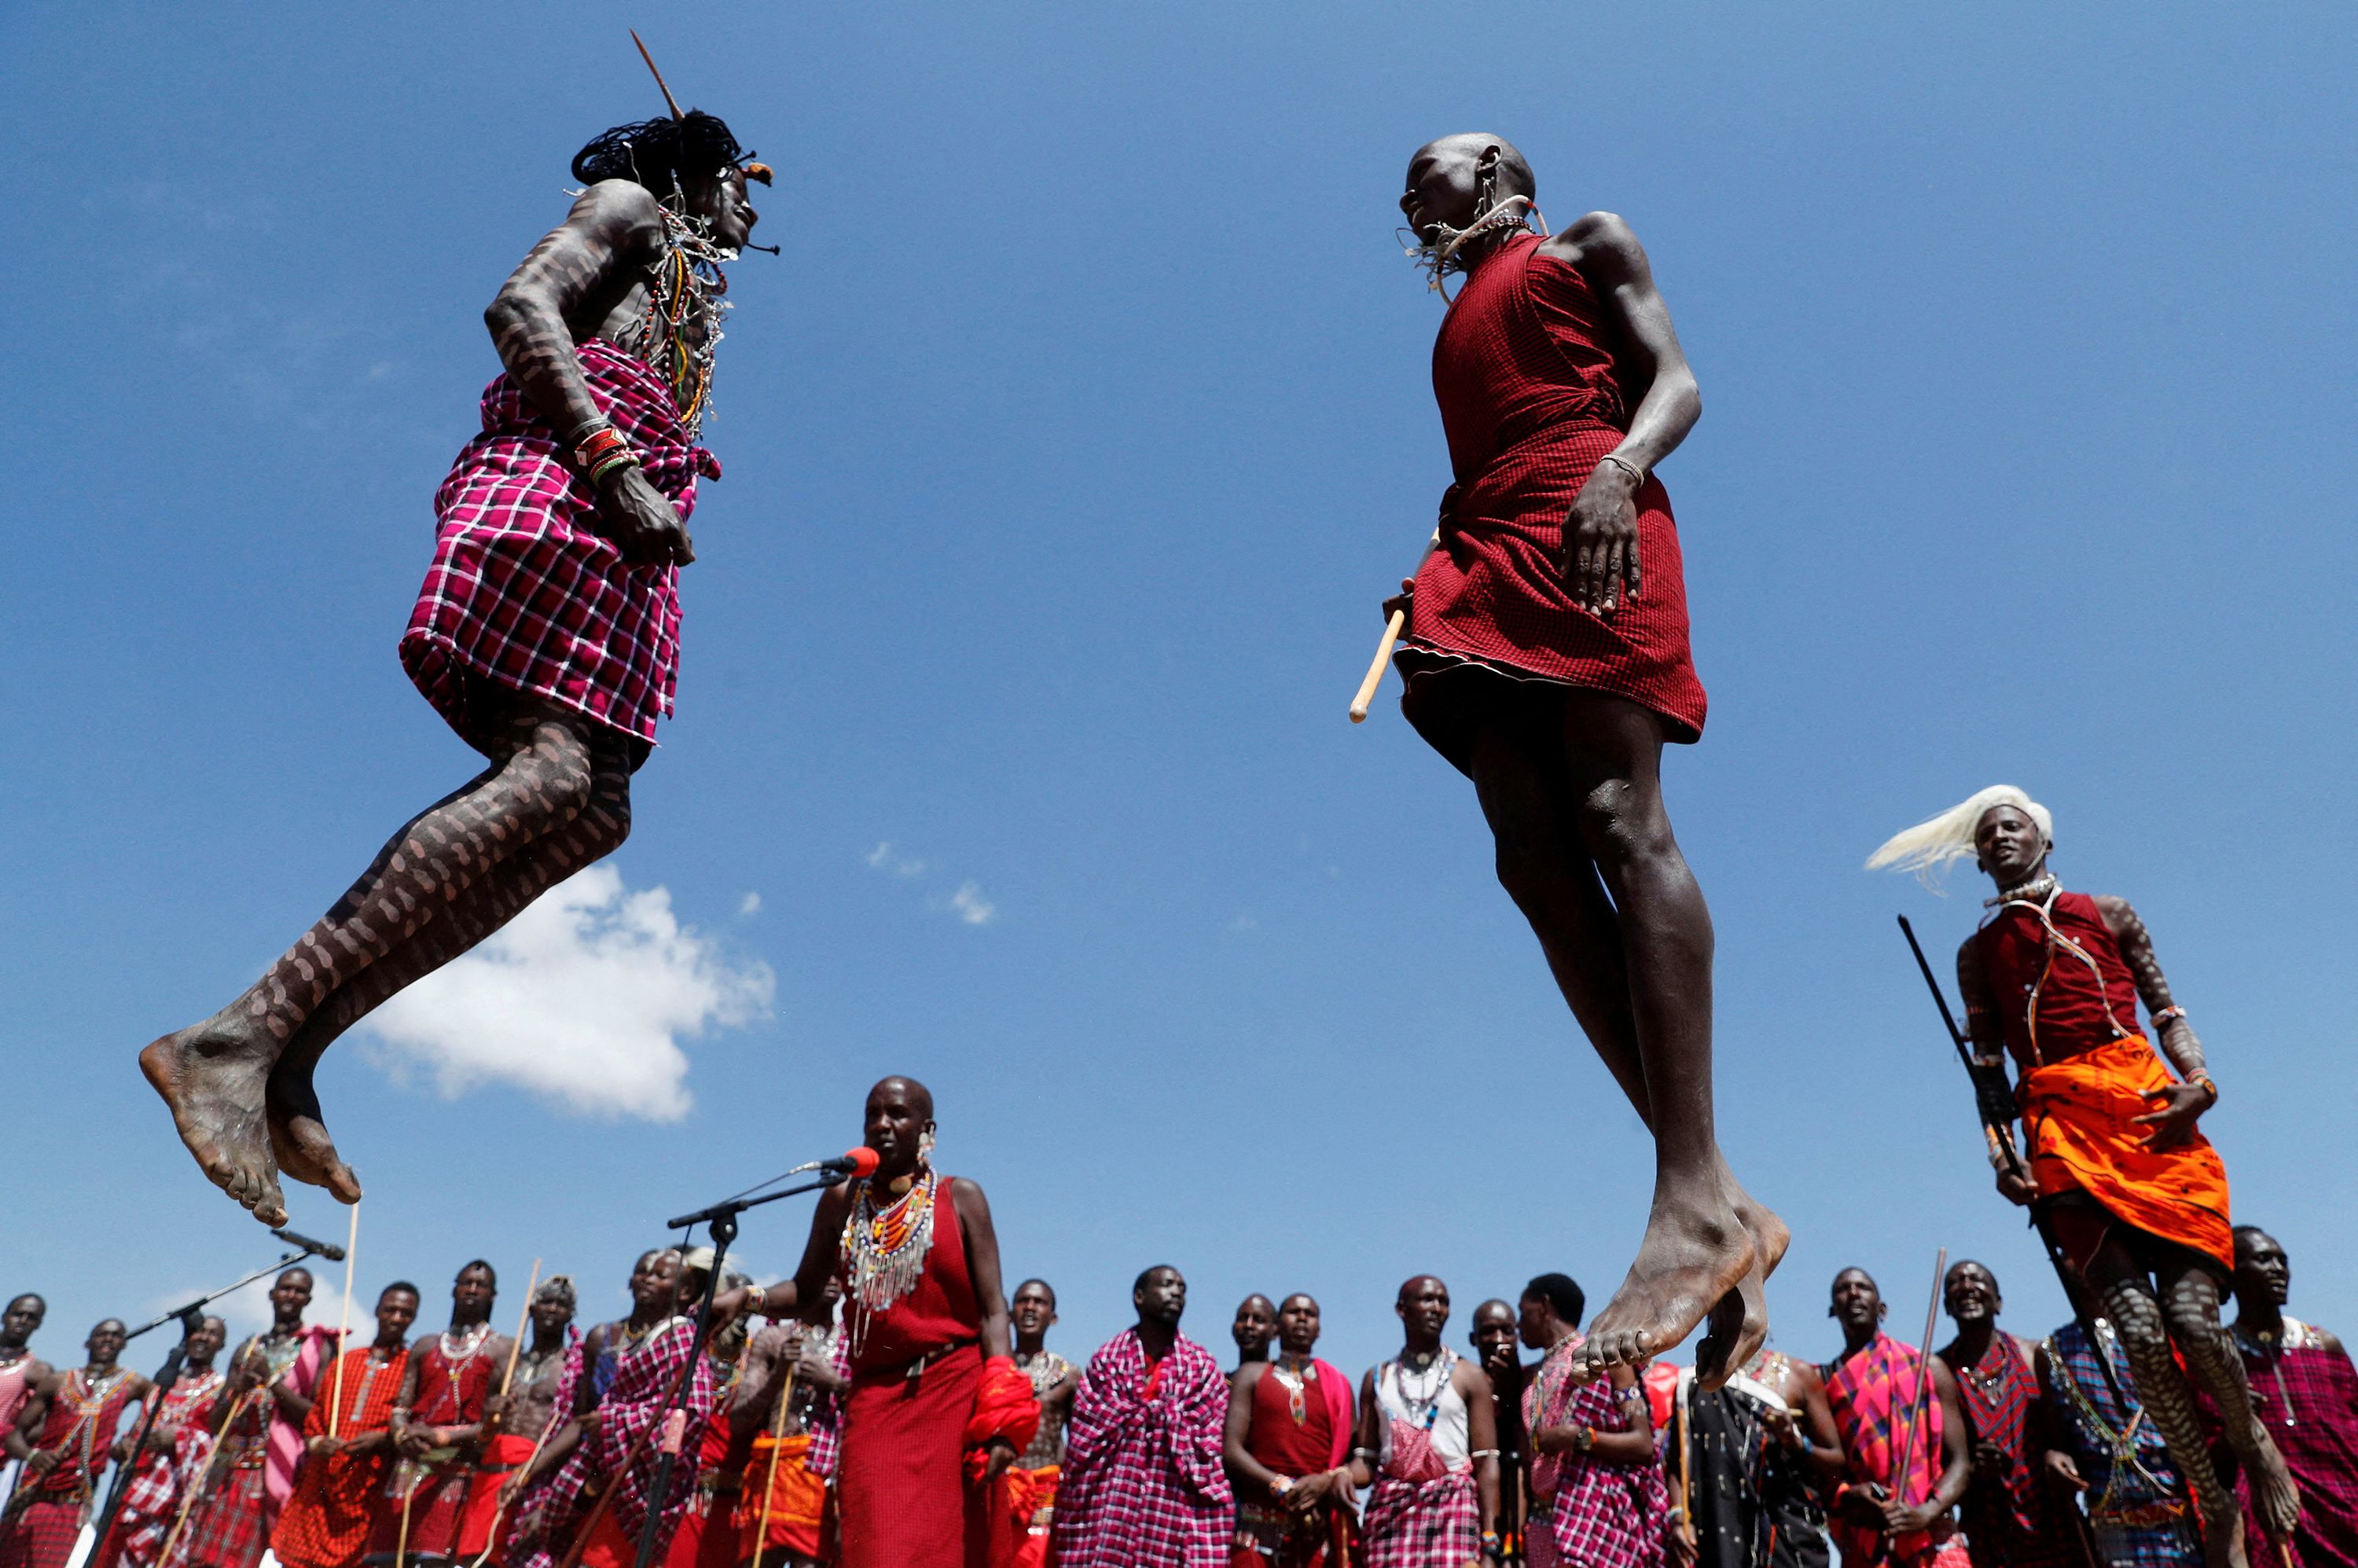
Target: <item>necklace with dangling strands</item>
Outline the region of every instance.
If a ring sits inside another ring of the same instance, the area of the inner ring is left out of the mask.
[[[657,203],[665,232],[664,251],[651,264],[646,308],[640,324],[640,356],[668,383],[687,441],[698,443],[703,421],[710,412],[712,367],[717,345],[723,336],[720,319],[732,307],[726,298],[728,281],[720,264],[737,259],[738,252],[713,243],[705,221],[684,219],[667,204]]]
[[[903,1195],[877,1207],[870,1181],[861,1181],[840,1241],[847,1274],[845,1298],[860,1309],[860,1319],[853,1326],[854,1350],[863,1344],[868,1319],[889,1309],[914,1291],[928,1261],[934,1236],[939,1178],[926,1168]]]
[[[1444,279],[1454,273],[1470,272],[1472,266],[1459,254],[1466,245],[1481,238],[1506,236],[1519,231],[1537,233],[1543,238],[1549,234],[1545,220],[1530,198],[1517,194],[1488,207],[1466,228],[1460,230],[1435,222],[1435,237],[1428,242],[1410,230],[1408,243],[1404,244],[1404,254],[1428,274],[1428,290],[1441,295],[1446,304],[1455,302],[1444,286]]]
[[[1395,1373],[1394,1383],[1399,1400],[1414,1422],[1430,1432],[1437,1417],[1439,1400],[1443,1390],[1448,1384],[1456,1356],[1444,1346],[1438,1348],[1417,1374],[1421,1377],[1429,1372],[1433,1376],[1430,1388],[1420,1390],[1412,1388],[1410,1382],[1409,1357],[1405,1355],[1394,1363]]]
[[[1306,1384],[1318,1379],[1314,1360],[1306,1357],[1297,1364],[1290,1357],[1281,1356],[1271,1367],[1269,1375],[1274,1377],[1287,1391],[1289,1416],[1296,1426],[1304,1425],[1307,1416]]]

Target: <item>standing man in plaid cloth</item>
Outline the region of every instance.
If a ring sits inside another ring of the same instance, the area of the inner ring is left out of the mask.
[[[123,1322],[110,1318],[96,1324],[86,1341],[87,1366],[48,1374],[18,1411],[16,1430],[5,1435],[8,1452],[24,1462],[17,1489],[0,1514],[0,1568],[63,1568],[91,1512],[125,1408],[153,1389],[148,1379],[116,1364],[129,1336]]]
[[[1059,1568],[1228,1568],[1235,1518],[1232,1490],[1222,1464],[1224,1421],[1229,1396],[1227,1379],[1210,1352],[1179,1333],[1187,1286],[1176,1268],[1158,1265],[1140,1274],[1132,1291],[1138,1321],[1092,1356],[1075,1396],[1049,1553]]]
[[[183,1364],[174,1387],[150,1395],[159,1404],[141,1453],[130,1460],[134,1473],[112,1526],[92,1558],[93,1568],[154,1568],[176,1518],[189,1473],[210,1454],[213,1440],[205,1419],[212,1413],[226,1379],[215,1363],[226,1342],[226,1326],[220,1317],[204,1316],[183,1340]]]
[[[2288,1257],[2280,1241],[2255,1225],[2235,1227],[2234,1290],[2239,1311],[2232,1331],[2248,1378],[2255,1417],[2269,1433],[2300,1490],[2300,1510],[2290,1541],[2302,1568],[2358,1568],[2358,1368],[2338,1336],[2286,1314],[2290,1275]],[[2250,1475],[2240,1471],[2236,1481],[2249,1509]],[[2288,1532],[2265,1532],[2272,1548]],[[2275,1554],[2254,1550],[2253,1561],[2266,1562]],[[2206,1411],[2216,1421],[2214,1404]]]
[[[1451,1312],[1446,1284],[1434,1276],[1417,1276],[1401,1284],[1394,1303],[1405,1335],[1401,1354],[1367,1373],[1360,1395],[1359,1434],[1353,1465],[1371,1485],[1364,1516],[1365,1562],[1371,1568],[1453,1568],[1498,1548],[1498,1444],[1491,1383],[1480,1366],[1447,1348],[1442,1337]]]
[[[737,256],[756,220],[746,182],[770,179],[717,117],[693,113],[609,130],[583,149],[571,167],[585,187],[566,221],[534,247],[485,313],[504,371],[481,398],[482,433],[466,447],[438,494],[436,552],[399,652],[414,684],[487,766],[477,776],[404,825],[347,892],[249,989],[211,1017],[146,1045],[140,1065],[205,1174],[267,1225],[286,1223],[280,1173],[356,1203],[362,1189],[324,1128],[311,1080],[315,1062],[340,1033],[398,990],[476,946],[554,883],[617,849],[630,828],[630,780],[673,707],[680,617],[676,572],[695,558],[686,525],[700,475],[717,479],[719,467],[699,443],[727,284],[719,265]]]
[[[271,1329],[244,1342],[231,1359],[229,1376],[207,1426],[220,1434],[211,1451],[189,1482],[189,1494],[180,1536],[168,1555],[166,1568],[256,1568],[293,1486],[295,1471],[304,1450],[303,1428],[336,1346],[337,1331],[302,1322],[314,1288],[308,1271],[292,1267],[279,1273],[269,1294],[275,1319]]]

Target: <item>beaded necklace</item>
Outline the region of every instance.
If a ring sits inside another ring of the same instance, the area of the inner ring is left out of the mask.
[[[719,264],[734,260],[738,253],[713,244],[702,222],[685,220],[665,204],[657,204],[665,236],[664,249],[649,265],[650,284],[639,336],[639,355],[668,383],[688,443],[696,444],[709,409],[712,366],[718,342],[724,337],[719,320],[731,305],[725,297],[729,284]]]
[[[1430,1432],[1436,1422],[1441,1393],[1448,1386],[1453,1367],[1457,1358],[1454,1351],[1444,1346],[1423,1370],[1432,1374],[1432,1386],[1420,1391],[1411,1387],[1409,1366],[1405,1357],[1393,1363],[1395,1390],[1401,1405],[1408,1412],[1412,1422]]]
[[[1288,1392],[1288,1414],[1297,1427],[1306,1423],[1306,1384],[1318,1379],[1314,1363],[1306,1361],[1297,1366],[1282,1357],[1271,1366],[1271,1373]]]
[[[842,1235],[842,1249],[846,1261],[848,1299],[860,1309],[861,1320],[855,1329],[855,1342],[863,1341],[866,1318],[889,1309],[914,1292],[922,1276],[931,1250],[939,1178],[927,1170],[905,1195],[878,1209],[869,1184],[863,1181]]]

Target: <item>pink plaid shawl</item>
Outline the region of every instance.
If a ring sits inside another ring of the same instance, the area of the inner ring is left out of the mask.
[[[616,546],[597,534],[595,494],[563,447],[562,438],[511,376],[503,374],[487,387],[481,402],[482,433],[464,449],[436,497],[437,547],[399,650],[412,682],[462,738],[475,739],[483,717],[468,712],[469,674],[562,704],[641,740],[653,741],[657,718],[673,711],[681,626],[676,568],[626,564]],[[698,473],[717,479],[719,469],[708,451],[690,443],[660,375],[602,339],[578,343],[579,365],[592,397],[640,456],[646,476],[686,519],[695,509]]]
[[[662,1445],[662,1427],[676,1402],[676,1389],[695,1339],[695,1320],[685,1316],[664,1327],[622,1358],[612,1383],[597,1407],[600,1418],[594,1436],[585,1437],[565,1464],[530,1500],[548,1533],[586,1516],[611,1476],[620,1480],[606,1513],[633,1541],[644,1523]],[[685,1425],[654,1547],[659,1560],[696,1498],[703,1429],[718,1400],[712,1363],[709,1356],[698,1357],[688,1380]],[[551,1556],[545,1540],[523,1563],[545,1568]],[[568,1370],[583,1358],[578,1346],[568,1357]],[[626,1473],[622,1466],[635,1445],[637,1452]]]
[[[1635,1465],[1611,1463],[1580,1454],[1538,1454],[1532,1464],[1533,1512],[1528,1529],[1531,1562],[1540,1568],[1558,1563],[1590,1568],[1650,1568],[1664,1560],[1663,1529],[1668,1510],[1667,1487],[1659,1459]],[[1527,1425],[1533,1434],[1553,1426],[1593,1427],[1602,1433],[1629,1429],[1628,1398],[1642,1398],[1642,1390],[1616,1390],[1605,1376],[1577,1387],[1569,1380],[1572,1360],[1583,1339],[1576,1333],[1552,1349],[1523,1395]]]
[[[1226,1568],[1234,1522],[1233,1495],[1222,1464],[1223,1429],[1228,1390],[1218,1364],[1206,1349],[1182,1336],[1160,1366],[1153,1396],[1146,1397],[1147,1358],[1134,1329],[1124,1331],[1093,1356],[1078,1386],[1066,1434],[1066,1453],[1052,1531],[1053,1554],[1060,1568]]]

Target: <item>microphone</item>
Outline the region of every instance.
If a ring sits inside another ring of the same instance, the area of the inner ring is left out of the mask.
[[[799,1165],[787,1174],[816,1173],[840,1178],[863,1178],[872,1174],[880,1164],[879,1157],[873,1150],[861,1146],[849,1150],[844,1154]]]
[[[316,1254],[329,1261],[342,1261],[345,1257],[345,1249],[341,1246],[314,1239],[286,1228],[274,1228],[269,1232],[276,1238]]]

